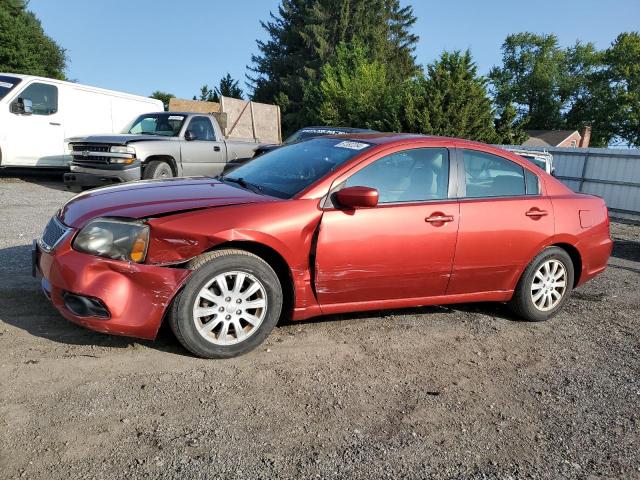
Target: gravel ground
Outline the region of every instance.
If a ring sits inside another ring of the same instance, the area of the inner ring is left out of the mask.
[[[512,321],[503,305],[477,304],[337,316],[279,326],[260,349],[240,358],[223,361],[207,361],[191,357],[166,330],[155,343],[103,335],[69,324],[51,308],[29,271],[29,245],[61,203],[70,197],[57,178],[8,176],[0,179],[0,367],[0,477],[40,479],[99,478],[431,478],[442,479],[597,478],[640,478],[640,335],[637,324],[640,313],[640,227],[612,223],[616,246],[606,273],[574,292],[564,311],[548,323],[531,324]]]

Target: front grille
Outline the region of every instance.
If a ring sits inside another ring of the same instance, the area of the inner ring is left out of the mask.
[[[111,146],[107,144],[83,143],[74,143],[71,149],[75,152],[79,151],[81,152],[86,150],[96,152],[109,152]]]
[[[43,232],[40,242],[41,247],[45,250],[48,251],[52,250],[71,229],[64,225],[54,216],[49,221]]]
[[[85,143],[77,143],[72,145],[72,150],[73,162],[80,165],[86,165],[105,164],[109,163],[110,157],[105,156],[91,155],[88,153],[109,152],[111,146],[107,144]]]

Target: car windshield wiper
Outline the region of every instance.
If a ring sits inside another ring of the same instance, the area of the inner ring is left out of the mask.
[[[232,178],[224,176],[219,176],[218,179],[222,181],[226,181],[231,183],[235,183],[246,189],[251,190],[257,193],[262,193],[264,189],[260,186],[245,181],[242,177],[238,178]]]

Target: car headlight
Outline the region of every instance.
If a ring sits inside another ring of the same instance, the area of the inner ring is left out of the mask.
[[[114,164],[120,164],[129,165],[135,163],[135,156],[136,152],[134,147],[124,146],[119,146],[115,145],[110,147],[110,153],[124,154],[128,156],[124,157],[109,157],[109,163]]]
[[[111,146],[110,151],[112,153],[133,154],[137,153],[136,152],[134,147],[126,146],[119,146],[115,145],[117,146]]]
[[[73,248],[78,251],[108,258],[142,263],[145,259],[149,240],[149,226],[141,222],[106,218],[97,218],[86,225],[78,234],[73,243]]]

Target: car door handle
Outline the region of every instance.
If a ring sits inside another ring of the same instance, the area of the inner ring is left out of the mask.
[[[220,151],[220,147],[218,146],[214,146],[214,151],[218,152]]]
[[[429,223],[445,223],[450,222],[454,220],[453,216],[441,214],[437,213],[425,218],[425,221]]]
[[[55,126],[61,126],[61,124],[56,122],[49,122],[50,125]]]
[[[526,216],[531,217],[540,217],[548,215],[548,211],[542,210],[535,208],[533,208],[531,209],[525,213]]]

